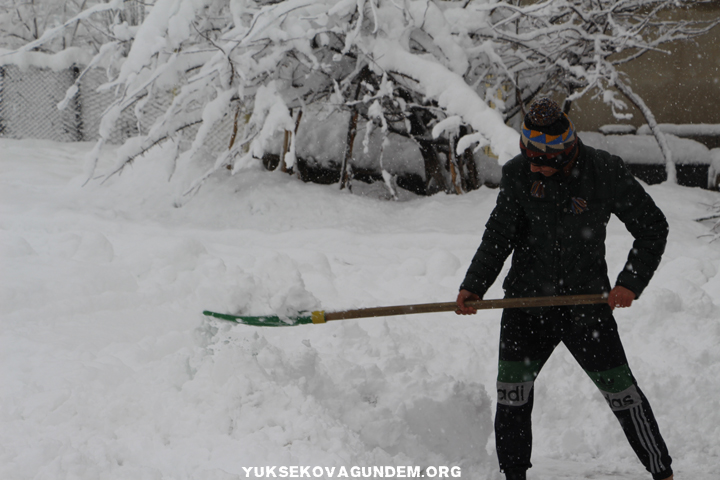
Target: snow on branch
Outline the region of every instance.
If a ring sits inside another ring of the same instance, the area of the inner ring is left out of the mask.
[[[487,105],[465,82],[462,77],[448,70],[439,63],[426,60],[413,54],[402,48],[397,43],[377,38],[373,53],[378,65],[385,70],[402,73],[416,79],[426,96],[437,99],[439,106],[444,109],[451,115],[457,115],[463,118],[464,122],[489,140],[490,145],[503,163],[518,154],[519,133],[506,125],[501,114]]]

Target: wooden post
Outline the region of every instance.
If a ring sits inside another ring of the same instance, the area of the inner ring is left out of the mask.
[[[454,137],[453,135],[448,135],[448,164],[451,175],[451,179],[453,186],[455,190],[455,193],[459,195],[463,193],[462,179],[462,175],[456,157],[454,149],[455,146]]]
[[[346,139],[346,145],[342,164],[340,174],[340,189],[342,190],[346,187],[351,191],[351,171],[352,169],[349,164],[352,157],[353,146],[357,131],[357,121],[359,113],[355,106],[349,122]]]
[[[295,125],[294,130],[292,135],[292,139],[291,143],[296,150],[297,145],[296,143],[297,139],[297,135],[299,127],[300,122],[303,114],[303,110],[299,109],[297,116],[295,120]],[[295,160],[294,171],[297,177],[301,180],[303,180],[303,177],[299,167],[299,158],[298,158],[295,149]]]

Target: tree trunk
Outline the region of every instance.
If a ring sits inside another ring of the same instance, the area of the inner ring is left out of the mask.
[[[672,157],[672,153],[667,142],[667,139],[664,134],[660,129],[652,112],[639,95],[633,92],[630,87],[620,80],[616,79],[615,84],[620,91],[640,110],[648,123],[648,125],[656,139],[665,160],[667,176],[667,182],[673,184],[677,183],[676,167]]]
[[[472,149],[467,148],[458,159],[459,164],[461,167],[461,171],[463,174],[465,192],[473,191],[480,188],[480,184],[479,177]],[[465,136],[468,132],[467,127],[461,125],[459,133],[459,137]]]
[[[353,147],[354,142],[357,131],[357,121],[359,113],[356,108],[353,108],[352,114],[349,123],[347,133],[345,150],[340,173],[340,188],[341,190],[345,188],[351,189],[352,169],[350,165],[350,161],[352,157]]]
[[[421,139],[416,138],[421,154],[424,160],[425,170],[425,186],[427,195],[432,195],[439,192],[448,190],[439,160],[436,152],[431,142]]]
[[[426,195],[432,195],[440,191],[448,191],[448,189],[437,154],[432,142],[426,139],[428,132],[426,127],[418,111],[414,110],[409,118],[411,127],[410,134],[418,145],[424,161],[425,171],[425,183]],[[433,189],[433,181],[436,183]]]
[[[241,108],[239,103],[238,105],[234,118],[232,135],[231,136],[230,141],[228,146],[228,150],[231,150],[234,144],[237,137],[238,129],[238,121]]]
[[[298,165],[298,160],[296,152],[297,140],[297,135],[301,119],[304,111],[300,109],[296,118],[295,123],[294,130],[292,134],[291,145],[292,150],[295,157],[295,163],[293,167],[295,173],[297,177],[301,180],[303,180],[303,176],[300,169]]]
[[[448,135],[448,164],[451,175],[452,183],[456,194],[461,195],[464,191],[464,180],[455,152],[455,137],[452,135]]]
[[[352,169],[351,162],[354,142],[357,131],[357,122],[359,113],[357,105],[352,105],[351,112],[351,116],[346,137],[346,145],[340,173],[340,189],[347,187],[351,192]],[[370,74],[369,66],[365,65],[357,76],[357,84],[354,97],[355,102],[358,100],[363,83],[367,79]]]
[[[287,172],[287,167],[285,159],[289,146],[291,132],[287,130],[284,130],[283,146],[279,161],[279,170],[282,172]]]

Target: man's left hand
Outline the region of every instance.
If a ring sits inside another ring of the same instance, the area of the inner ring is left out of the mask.
[[[626,288],[621,286],[615,286],[610,292],[608,298],[608,304],[610,305],[611,309],[618,308],[630,307],[632,303],[636,296],[633,292]]]

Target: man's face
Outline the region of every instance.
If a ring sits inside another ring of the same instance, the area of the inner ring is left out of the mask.
[[[536,173],[540,173],[547,177],[551,176],[558,172],[558,169],[547,166],[538,165],[531,162],[530,166],[531,172]]]

